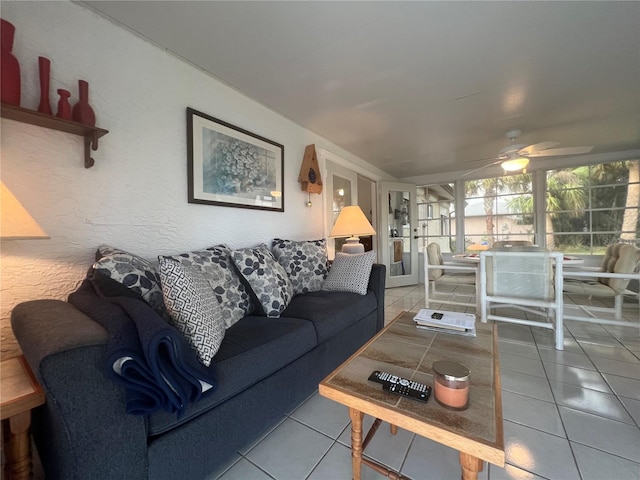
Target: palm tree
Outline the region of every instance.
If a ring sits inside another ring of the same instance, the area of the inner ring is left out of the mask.
[[[464,182],[467,196],[475,196],[483,193],[486,228],[486,234],[490,242],[493,242],[495,233],[494,214],[493,209],[495,197],[497,193],[498,186],[500,178],[496,177]]]
[[[555,248],[555,241],[553,221],[561,211],[570,211],[569,215],[575,217],[579,217],[586,206],[586,202],[584,184],[579,175],[572,169],[549,171],[547,175],[545,227],[546,241],[546,247],[551,249]]]

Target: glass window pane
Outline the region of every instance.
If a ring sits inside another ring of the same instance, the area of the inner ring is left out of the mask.
[[[453,252],[455,248],[454,208],[455,190],[454,184],[441,184],[439,185],[431,185],[418,188],[417,192],[418,210],[418,235],[419,239],[418,246],[419,250],[423,251],[429,243],[435,242],[439,244],[443,252]]]

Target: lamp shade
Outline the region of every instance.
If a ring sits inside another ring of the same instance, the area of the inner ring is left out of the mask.
[[[46,239],[50,238],[10,191],[0,182],[1,195],[0,200],[0,214],[1,218],[0,231],[0,237],[4,240],[37,239]]]
[[[359,206],[346,206],[341,209],[340,213],[330,234],[330,237],[353,237],[375,235],[376,233]]]
[[[505,161],[501,163],[501,167],[508,172],[516,171],[525,169],[529,163],[529,159],[524,157],[517,157]]]

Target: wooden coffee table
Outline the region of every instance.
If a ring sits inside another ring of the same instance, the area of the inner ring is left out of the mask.
[[[463,480],[476,480],[485,460],[501,467],[505,462],[501,392],[497,343],[497,331],[494,325],[477,323],[477,337],[468,337],[419,329],[414,325],[412,313],[404,312],[319,384],[319,391],[321,395],[349,407],[351,422],[353,478],[359,480],[362,463],[392,478],[402,478],[379,464],[361,455],[382,420],[388,422],[393,428],[399,427],[459,450]],[[428,385],[433,385],[432,363],[441,360],[451,360],[459,362],[470,368],[470,404],[466,411],[453,411],[440,406],[432,396],[426,403],[384,392],[379,384],[367,380],[373,370],[383,371]],[[364,443],[362,439],[362,420],[364,414],[372,415],[376,420]]]

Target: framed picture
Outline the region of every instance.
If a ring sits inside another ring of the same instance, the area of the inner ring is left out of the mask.
[[[188,165],[188,203],[206,204],[284,212],[284,146],[275,142],[187,107]]]

